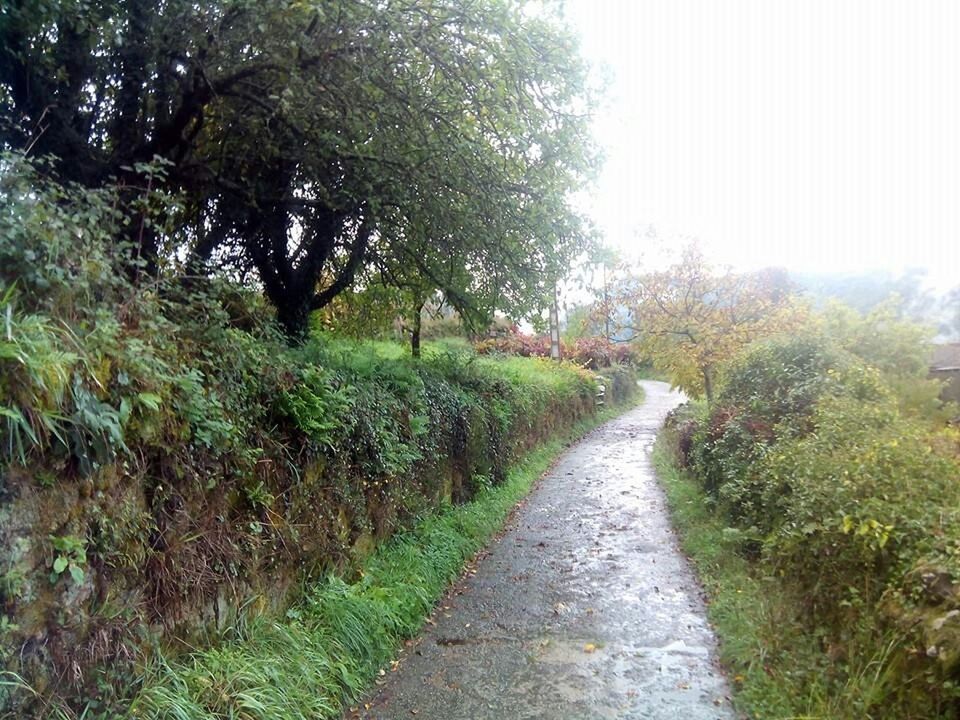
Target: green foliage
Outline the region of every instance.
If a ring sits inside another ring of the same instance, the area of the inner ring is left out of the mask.
[[[830,303],[823,313],[824,333],[835,340],[839,345],[887,375],[900,376],[909,376],[926,373],[929,363],[931,328],[903,319],[900,315],[898,302],[893,299],[878,305],[865,314],[838,303]]]
[[[95,3],[21,3],[4,9],[0,33],[0,116],[19,120],[0,124],[0,148],[27,148],[50,159],[58,177],[99,189],[121,180],[120,209],[132,216],[114,239],[136,245],[130,256],[148,272],[257,271],[262,289],[276,306],[281,324],[295,337],[305,333],[310,311],[323,307],[358,279],[378,278],[397,290],[440,291],[466,315],[488,319],[496,308],[522,314],[538,308],[547,291],[591,239],[568,199],[591,173],[596,157],[588,126],[591,95],[574,36],[551,5],[532,11],[518,0],[478,3],[438,0],[427,5],[355,1],[251,3],[238,0],[170,1],[154,5],[111,1]],[[162,219],[143,213],[142,187],[184,194],[180,209]],[[164,172],[143,172],[142,158],[159,158]]]
[[[350,411],[354,404],[352,388],[337,388],[334,376],[319,367],[306,366],[300,372],[300,376],[296,384],[281,396],[280,407],[311,440],[321,446],[332,450],[336,449],[338,440],[342,440],[336,433],[341,429],[343,419]]]
[[[940,383],[927,377],[932,349],[933,328],[907,320],[902,317],[901,303],[894,297],[861,314],[850,308],[836,303],[829,304],[823,313],[823,334],[870,366],[879,370],[905,410],[934,419],[945,420],[951,416],[939,401]]]
[[[784,626],[816,637],[819,647],[783,648],[779,673],[796,666],[794,681],[781,677],[776,684],[790,696],[792,711],[828,717],[947,717],[958,701],[960,635],[948,621],[960,606],[960,567],[956,550],[960,529],[960,448],[955,431],[942,425],[940,408],[925,393],[924,330],[899,321],[884,307],[865,317],[833,307],[813,331],[756,345],[724,372],[724,383],[714,405],[691,408],[674,424],[681,462],[693,471],[706,494],[704,498],[728,527],[725,538],[750,564],[750,575],[774,577],[782,595]],[[830,672],[819,678],[828,657],[832,659]]]
[[[269,409],[261,405],[277,391],[282,379],[268,360],[283,351],[280,337],[248,294],[220,283],[195,283],[188,287],[173,279],[159,278],[148,284],[119,271],[128,264],[125,245],[116,243],[116,235],[134,219],[117,210],[119,189],[92,191],[50,182],[35,165],[11,154],[2,158],[7,170],[0,180],[0,193],[6,202],[0,225],[0,287],[6,328],[0,343],[0,405],[5,423],[5,456],[24,464],[32,451],[65,455],[87,475],[126,453],[128,439],[160,447],[185,441],[215,453],[245,453],[244,440]],[[158,192],[145,193],[138,207],[140,221],[170,212],[171,200]],[[152,177],[155,170],[148,165],[140,170]]]
[[[85,576],[84,567],[87,563],[86,540],[72,536],[62,536],[60,537],[51,537],[50,541],[56,554],[52,563],[50,578],[51,583],[55,583],[66,570],[71,578],[78,585],[83,582]]]
[[[901,415],[893,398],[867,404],[852,398],[830,397],[819,404],[813,418],[814,432],[776,445],[759,470],[785,499],[772,515],[779,518],[774,534],[768,539],[769,552],[794,573],[798,581],[832,597],[844,597],[854,590],[859,600],[874,603],[892,582],[897,584],[914,563],[941,543],[935,539],[960,527],[955,513],[960,501],[960,491],[956,487],[960,466],[952,459],[934,451],[928,425]],[[960,579],[960,565],[950,569]]]
[[[952,717],[949,704],[923,699],[913,708],[902,702],[889,707],[892,691],[903,683],[897,664],[891,662],[890,652],[904,641],[903,632],[896,628],[881,630],[867,623],[848,626],[846,636],[838,642],[819,627],[812,627],[803,610],[812,597],[784,581],[784,577],[744,555],[744,543],[751,544],[750,535],[730,526],[713,510],[695,476],[676,467],[670,448],[670,432],[662,436],[654,455],[658,476],[666,491],[672,518],[681,536],[681,545],[693,562],[710,599],[707,611],[720,639],[720,656],[735,690],[735,704],[739,711],[758,720],[789,718],[898,718]]]
[[[846,391],[846,387],[836,381],[838,371],[849,367],[854,360],[816,336],[798,335],[786,339],[758,344],[738,362],[726,370],[726,380],[714,406],[702,409],[708,415],[702,418],[693,440],[689,458],[709,491],[723,497],[727,511],[750,526],[765,527],[772,517],[761,501],[762,490],[755,486],[767,480],[751,470],[755,462],[762,458],[781,437],[807,429],[809,417],[818,398],[825,393]]]

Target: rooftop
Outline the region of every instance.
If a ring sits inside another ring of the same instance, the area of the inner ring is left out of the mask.
[[[930,364],[931,370],[947,370],[960,369],[960,343],[948,343],[944,344],[938,344],[933,346],[933,352],[931,356]]]

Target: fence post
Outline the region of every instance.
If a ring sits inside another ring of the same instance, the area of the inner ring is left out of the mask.
[[[552,302],[550,308],[550,327],[551,349],[551,358],[557,361],[561,361],[561,352],[557,290],[556,285],[554,288]]]

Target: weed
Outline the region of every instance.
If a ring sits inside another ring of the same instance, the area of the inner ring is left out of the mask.
[[[86,540],[72,536],[63,536],[57,537],[51,536],[50,541],[56,553],[51,566],[50,582],[55,583],[66,570],[74,583],[79,584],[83,582],[85,575],[84,568],[87,562],[86,550],[87,546]]]

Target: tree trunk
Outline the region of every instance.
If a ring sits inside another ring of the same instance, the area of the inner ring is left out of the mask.
[[[704,380],[704,390],[708,403],[713,403],[713,395],[714,391],[713,386],[712,368],[704,368],[702,372]]]
[[[291,344],[298,345],[303,343],[308,333],[310,309],[309,305],[299,301],[282,303],[277,305],[277,319],[284,333]]]
[[[422,318],[422,311],[425,303],[421,302],[417,307],[414,314],[413,325],[411,332],[411,351],[414,358],[421,358],[421,340]]]

